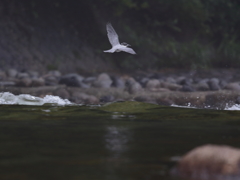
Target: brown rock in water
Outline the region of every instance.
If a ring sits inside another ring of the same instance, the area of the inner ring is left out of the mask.
[[[229,179],[240,179],[240,149],[234,148],[229,146],[221,145],[223,146],[213,145],[205,145],[196,148],[191,151],[184,156],[179,162],[175,172],[182,177],[194,179],[199,180],[215,180],[222,179],[220,180]]]

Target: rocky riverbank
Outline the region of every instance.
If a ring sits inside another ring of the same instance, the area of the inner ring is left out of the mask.
[[[220,109],[240,103],[240,70],[236,69],[229,70],[229,69],[193,71],[167,70],[159,72],[150,73],[146,72],[138,72],[130,74],[114,74],[106,73],[82,75],[75,73],[63,74],[56,70],[41,74],[36,71],[28,71],[20,72],[14,69],[0,70],[0,88],[1,92],[10,92],[16,95],[21,94],[28,94],[36,96],[43,97],[46,95],[55,95],[79,104],[96,104],[117,101],[133,100],[158,104],[163,105],[172,105],[189,106],[201,108],[215,108]]]

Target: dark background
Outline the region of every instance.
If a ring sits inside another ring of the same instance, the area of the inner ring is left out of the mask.
[[[157,70],[163,68],[184,68],[188,69],[199,68],[240,68],[240,43],[239,39],[240,21],[240,0],[84,0],[0,0],[0,65],[2,69],[13,68],[20,70],[26,69],[44,71],[55,69],[65,72],[91,72],[112,71],[147,70]],[[130,43],[138,55],[133,55],[123,52],[111,54],[102,51],[112,48],[108,40],[105,26],[107,22],[111,22],[120,37],[120,42],[125,42]]]

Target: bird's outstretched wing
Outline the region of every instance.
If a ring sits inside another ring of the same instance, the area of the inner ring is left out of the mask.
[[[106,27],[107,31],[108,35],[107,33],[110,42],[112,46],[114,46],[120,44],[119,41],[118,36],[116,32],[112,26],[111,23],[107,23]]]
[[[121,51],[124,51],[131,54],[136,54],[136,52],[131,48],[125,47],[120,48]]]

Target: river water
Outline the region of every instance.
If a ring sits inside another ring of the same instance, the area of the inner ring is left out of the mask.
[[[222,144],[240,147],[240,111],[234,111],[184,108],[176,107],[168,107],[136,102],[118,102],[102,106],[82,106],[76,105],[60,106],[46,105],[38,106],[16,105],[0,105],[0,179],[15,180],[46,180],[50,179],[65,180],[165,180],[184,180],[177,177],[171,176],[170,171],[176,164],[176,160],[190,150],[198,146],[206,144]]]

